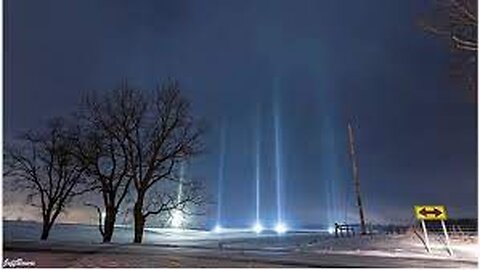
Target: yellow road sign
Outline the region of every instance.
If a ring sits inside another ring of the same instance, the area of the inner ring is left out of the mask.
[[[442,205],[415,205],[414,208],[415,215],[417,219],[424,220],[447,220],[448,217],[446,207]]]

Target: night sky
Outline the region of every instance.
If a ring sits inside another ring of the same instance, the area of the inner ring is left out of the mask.
[[[196,116],[207,121],[209,126],[205,139],[207,151],[190,163],[188,175],[206,180],[209,192],[215,199],[219,170],[222,120],[225,128],[225,160],[222,207],[224,223],[229,226],[250,225],[255,216],[255,134],[260,134],[261,178],[261,218],[267,223],[274,221],[276,214],[275,188],[274,107],[278,108],[284,217],[290,227],[329,223],[348,214],[347,221],[355,221],[352,177],[347,145],[347,120],[353,119],[357,142],[361,184],[367,222],[385,221],[400,222],[413,220],[413,204],[446,204],[452,217],[477,217],[476,148],[476,104],[468,100],[468,94],[449,79],[449,48],[446,42],[420,30],[417,21],[428,9],[427,1],[353,1],[262,0],[258,1],[223,0],[187,1],[10,0],[5,2],[5,55],[4,138],[8,141],[27,129],[36,129],[49,117],[68,114],[76,108],[81,94],[87,91],[102,91],[113,88],[125,78],[133,85],[149,90],[168,77],[175,77],[193,104]],[[209,216],[214,223],[216,207],[212,206]],[[254,129],[258,119],[261,129]]]

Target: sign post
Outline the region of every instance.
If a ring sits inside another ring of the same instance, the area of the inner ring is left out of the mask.
[[[446,240],[447,251],[448,251],[450,255],[453,255],[453,253],[451,249],[450,244],[449,238],[446,228],[444,220],[441,220],[441,222],[443,230]]]
[[[425,223],[426,222],[422,219],[421,221],[422,227],[424,234],[426,248],[428,253],[432,252],[431,251],[430,248],[428,235]]]
[[[421,221],[422,227],[424,234],[426,247],[429,254],[431,250],[430,247],[427,230],[425,222],[426,220],[431,221],[440,221],[442,225],[442,229],[446,240],[446,245],[449,255],[454,255],[450,247],[449,238],[448,233],[446,229],[445,222],[448,218],[447,214],[446,207],[442,205],[415,205],[414,208],[415,217]]]

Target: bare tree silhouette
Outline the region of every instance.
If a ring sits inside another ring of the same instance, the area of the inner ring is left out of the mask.
[[[477,0],[435,0],[433,3],[433,8],[429,14],[426,14],[420,23],[422,28],[426,31],[434,34],[445,39],[450,45],[452,57],[451,69],[453,77],[459,78],[461,87],[467,90],[471,93],[474,100],[476,101],[477,89],[477,49],[478,51],[477,30],[478,21],[477,14]]]
[[[141,125],[139,125],[133,136],[128,139],[127,147],[131,156],[132,167],[134,171],[134,185],[136,192],[136,196],[133,210],[135,227],[134,242],[141,243],[146,219],[150,216],[175,209],[182,209],[188,202],[196,203],[200,201],[198,188],[192,189],[190,195],[179,201],[175,201],[176,196],[164,195],[157,196],[151,193],[158,191],[153,187],[161,181],[171,181],[175,179],[175,170],[181,162],[198,154],[202,151],[203,147],[201,140],[202,130],[198,122],[192,117],[188,100],[181,95],[178,83],[174,81],[168,81],[159,89],[153,92],[152,96],[148,101],[147,111]]]
[[[40,132],[30,132],[25,134],[18,145],[7,147],[5,152],[4,171],[4,177],[12,182],[13,188],[28,191],[27,202],[41,210],[43,224],[41,238],[42,240],[46,240],[52,227],[60,213],[64,210],[74,197],[85,193],[92,190],[93,188],[85,186],[84,168],[73,155],[72,150],[76,136],[66,125],[64,119],[55,119],[50,122],[45,130]]]
[[[79,130],[83,130],[76,148],[79,158],[87,169],[87,174],[92,180],[92,186],[98,185],[103,199],[104,211],[97,205],[89,204],[97,209],[99,217],[99,228],[105,242],[110,242],[119,208],[132,186],[135,191],[133,210],[133,216],[135,228],[134,242],[141,243],[145,224],[148,217],[175,210],[186,211],[188,205],[194,204],[199,205],[202,201],[201,184],[184,181],[184,194],[179,201],[176,190],[165,189],[157,183],[170,182],[179,182],[176,172],[180,163],[200,153],[203,148],[201,141],[202,128],[199,123],[191,114],[189,101],[182,96],[177,82],[170,80],[161,87],[151,92],[142,91],[123,84],[120,88],[105,94],[101,99],[91,96],[86,98],[84,110],[80,112]]]
[[[78,129],[81,134],[75,149],[78,156],[84,165],[92,187],[97,186],[103,202],[103,208],[90,202],[85,205],[95,207],[98,214],[99,230],[103,238],[103,242],[110,242],[113,235],[117,214],[129,191],[133,177],[132,172],[131,154],[127,146],[128,138],[132,137],[145,115],[146,104],[140,92],[130,89],[125,82],[119,89],[109,92],[100,98],[90,95],[85,98],[81,109],[78,115],[79,122]]]

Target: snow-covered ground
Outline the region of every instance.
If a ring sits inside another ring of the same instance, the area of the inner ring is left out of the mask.
[[[48,267],[229,267],[404,267],[477,267],[478,246],[476,236],[452,239],[453,256],[449,255],[442,242],[443,237],[431,235],[432,253],[427,253],[420,239],[413,234],[397,235],[379,235],[344,238],[336,238],[326,232],[318,231],[299,231],[278,235],[273,232],[266,232],[258,235],[247,230],[228,230],[218,233],[204,231],[164,229],[149,228],[145,233],[144,244],[131,244],[133,234],[130,228],[120,227],[116,229],[112,244],[100,244],[100,236],[96,226],[65,224],[57,225],[52,229],[49,241],[37,241],[41,231],[39,224],[23,222],[4,222],[4,258],[12,259],[21,258],[25,260],[35,261],[37,266]]]

